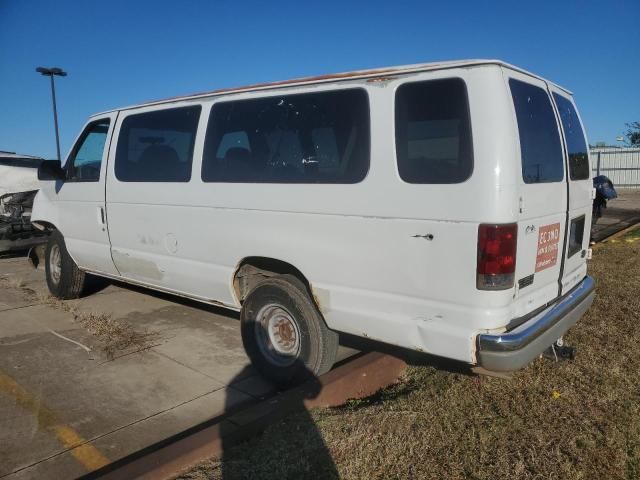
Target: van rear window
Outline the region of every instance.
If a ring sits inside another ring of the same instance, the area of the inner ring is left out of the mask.
[[[514,104],[519,132],[523,179],[525,183],[545,183],[562,181],[564,177],[563,154],[557,124],[549,96],[544,89],[515,79],[510,79],[509,83]]]
[[[407,83],[400,86],[396,92],[395,111],[396,151],[399,173],[402,179],[408,183],[435,184],[449,184],[462,182],[470,177],[473,167],[472,139],[466,86],[463,80],[458,78]]]
[[[125,118],[121,125],[115,160],[115,173],[118,180],[126,182],[189,182],[191,175],[194,143],[201,109],[200,105],[160,110],[131,115]]]
[[[255,99],[221,102],[213,105],[206,136],[202,169],[202,181],[209,182],[252,183],[358,183],[366,176],[369,166],[370,136],[368,95],[363,89],[347,89],[323,92],[273,96]]]
[[[584,180],[590,178],[588,150],[584,134],[576,111],[571,101],[560,95],[554,93],[554,98],[559,111],[566,142],[569,161],[569,171],[571,180]]]

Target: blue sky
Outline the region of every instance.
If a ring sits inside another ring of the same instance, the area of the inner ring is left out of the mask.
[[[465,58],[499,58],[538,73],[574,91],[591,142],[604,141],[611,144],[625,129],[624,122],[640,121],[640,0],[503,2],[479,1],[324,1],[260,2],[113,0],[0,0],[0,149],[54,158],[55,150],[49,83],[34,71],[37,66],[61,66],[70,74],[57,82],[62,151],[66,153],[86,118],[92,113],[138,102],[212,89],[301,76],[394,65]]]

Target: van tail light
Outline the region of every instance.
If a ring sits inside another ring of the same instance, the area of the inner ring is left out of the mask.
[[[516,262],[517,238],[517,223],[510,224],[480,224],[478,231],[477,280],[477,288],[481,290],[505,290],[513,287]]]

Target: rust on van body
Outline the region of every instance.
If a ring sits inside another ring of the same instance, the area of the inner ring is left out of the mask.
[[[347,80],[353,78],[369,78],[368,83],[383,86],[396,75],[435,70],[440,70],[456,68],[465,68],[480,65],[498,65],[547,82],[571,95],[571,92],[562,87],[532,73],[499,60],[483,59],[452,61],[426,63],[371,69],[358,70],[346,72],[303,77],[279,81],[259,83],[238,87],[231,87],[171,97],[113,109],[94,114],[93,117],[113,112],[179,101],[191,100],[203,97],[220,95],[228,93],[241,93],[251,91],[295,85],[302,85],[313,83]]]
[[[251,90],[290,85],[300,83],[305,83],[321,81],[347,79],[345,78],[358,77],[364,75],[375,75],[393,72],[399,69],[391,68],[387,68],[377,70],[355,71],[297,78],[280,81],[268,82],[247,85],[240,87],[230,87],[186,95],[177,96],[155,101],[148,102],[150,104],[184,99],[195,97],[233,92],[242,92]]]

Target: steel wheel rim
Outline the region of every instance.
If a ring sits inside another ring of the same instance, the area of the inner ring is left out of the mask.
[[[51,279],[56,286],[60,281],[62,266],[62,257],[60,249],[58,245],[53,245],[50,252],[49,259],[49,267]]]
[[[299,356],[301,344],[300,337],[300,331],[296,321],[291,313],[280,305],[274,304],[269,304],[264,306],[258,311],[255,324],[255,332],[258,346],[262,354],[272,363],[279,366],[289,366],[295,363]]]

